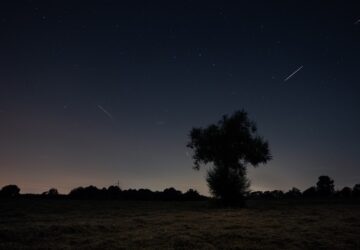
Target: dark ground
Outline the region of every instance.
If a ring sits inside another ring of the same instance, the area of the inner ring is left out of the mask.
[[[360,249],[360,204],[319,203],[299,202],[250,201],[248,208],[239,209],[221,208],[215,208],[207,202],[149,202],[51,200],[28,200],[0,201],[0,249],[136,249]]]

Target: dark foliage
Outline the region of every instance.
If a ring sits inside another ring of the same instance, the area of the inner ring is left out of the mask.
[[[244,111],[237,111],[231,117],[225,116],[216,124],[213,124],[205,128],[193,128],[190,133],[190,141],[186,146],[193,150],[194,169],[200,169],[201,165],[211,163],[215,166],[208,171],[207,181],[211,192],[216,198],[220,198],[227,203],[237,203],[243,200],[249,185],[246,176],[246,169],[250,165],[255,167],[262,163],[266,163],[271,157],[268,142],[258,135],[256,126],[254,122],[249,120],[247,113]]]
[[[337,196],[339,197],[346,198],[350,198],[352,195],[352,189],[349,187],[345,187],[342,189],[338,192],[337,191]]]
[[[318,178],[317,187],[313,186],[307,189],[302,192],[298,189],[294,187],[284,194],[281,190],[267,191],[263,191],[265,192],[260,191],[250,192],[248,195],[249,198],[256,199],[299,199],[303,198],[305,199],[309,198],[313,200],[314,199],[318,199],[322,200],[335,198],[336,199],[348,199],[346,200],[356,199],[356,200],[360,199],[360,184],[355,185],[353,189],[349,187],[345,187],[338,191],[334,192],[334,181],[330,177],[326,176],[321,176]]]
[[[307,189],[303,192],[303,196],[309,198],[313,198],[317,196],[317,191],[316,187],[311,187]]]
[[[237,204],[238,205],[243,205],[244,200],[243,197],[249,186],[249,182],[244,174],[239,174],[237,169],[231,169],[215,166],[208,171],[207,181],[211,192],[214,197],[220,198],[225,205]]]
[[[284,197],[284,192],[280,190],[275,190],[271,191],[271,196],[276,199],[280,199]]]
[[[52,188],[47,191],[41,194],[44,196],[46,196],[50,198],[54,198],[58,196],[59,194],[58,190],[54,188]]]
[[[318,195],[321,196],[331,196],[334,192],[334,180],[333,180],[328,176],[319,176],[317,184],[317,186],[316,190]]]
[[[250,198],[257,199],[276,199],[289,198],[293,198],[286,195],[286,194],[290,192],[284,193],[283,191],[279,190],[274,190],[272,191],[267,191],[263,192],[261,191],[257,191],[249,193],[248,197]],[[300,194],[301,196],[301,193]]]
[[[18,186],[14,185],[7,185],[2,188],[0,192],[0,197],[5,198],[13,198],[19,196],[20,192],[20,188]]]
[[[159,193],[161,192],[152,192],[151,190],[147,189],[140,189],[138,190],[134,189],[130,189],[128,190],[124,190],[122,193],[122,198],[125,200],[159,200]]]
[[[148,201],[152,200],[173,201],[188,201],[205,200],[207,197],[202,196],[196,191],[191,189],[184,194],[180,191],[173,188],[168,188],[161,192],[156,191],[154,192],[148,189],[134,189],[122,190],[116,186],[110,186],[107,190],[106,188],[100,189],[93,186],[89,186],[84,188],[80,187],[74,189],[69,193],[68,197],[75,199],[109,199],[132,200],[139,200]]]
[[[248,198],[256,199],[264,197],[263,196],[263,192],[261,191],[253,191],[255,192],[251,192],[248,194]]]
[[[356,198],[360,198],[360,184],[355,184],[357,185],[354,185],[352,192],[352,196]]]
[[[189,189],[188,191],[183,194],[183,196],[184,200],[193,201],[199,200],[199,196],[200,198],[201,196],[197,191],[193,189]]]
[[[181,200],[182,196],[182,192],[175,189],[171,187],[172,188],[168,188],[163,191],[162,196],[162,200],[170,201],[173,200]]]
[[[83,188],[84,187],[79,187],[74,189],[69,193],[69,197],[79,199],[100,199],[106,197],[102,194],[104,194],[103,190],[101,190],[94,186],[90,186]]]
[[[292,189],[285,193],[285,197],[288,198],[297,198],[301,197],[302,193],[301,192],[298,188],[294,187]]]
[[[109,186],[107,190],[107,197],[111,199],[120,199],[122,197],[122,193],[120,187],[116,186]]]
[[[20,195],[20,189],[15,185],[6,185],[0,191],[0,198],[6,199],[19,197],[33,199],[72,199],[89,200],[93,199],[98,200],[123,200],[146,201],[196,201],[207,200],[208,198],[199,194],[196,190],[190,189],[184,193],[172,187],[164,189],[163,191],[152,191],[148,189],[134,189],[122,190],[117,186],[112,186],[100,189],[94,186],[73,188],[68,195],[59,194],[56,188],[52,188],[40,195],[36,194],[24,194]],[[356,202],[360,201],[360,184],[356,184],[353,189],[346,187],[336,192],[332,191],[334,182],[331,178],[320,176],[316,187],[314,186],[306,189],[302,194],[300,190],[294,187],[285,193],[282,190],[246,192],[245,194],[246,198],[253,199],[278,200],[283,199],[306,199],[310,198],[311,200],[318,199],[323,200],[329,199],[352,200]],[[224,179],[225,185],[220,186],[219,189],[238,190],[234,185],[248,185],[248,183],[244,184],[238,184],[248,179],[240,179],[242,175],[234,174],[233,179]],[[221,200],[222,204],[229,205],[244,205],[244,199],[240,199],[236,200],[239,194],[232,192],[224,192],[225,193],[236,197],[226,197],[225,200]],[[222,176],[225,168],[220,168],[219,173],[214,173],[214,175]],[[323,192],[319,193],[319,186],[321,190],[329,190],[332,192]],[[213,167],[209,173],[210,175],[215,168],[217,167]],[[224,175],[228,178],[230,175]]]

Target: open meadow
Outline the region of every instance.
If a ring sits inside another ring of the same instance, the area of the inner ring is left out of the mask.
[[[50,200],[24,200],[1,201],[0,212],[0,249],[10,250],[15,249],[360,249],[360,205],[352,204],[320,203],[316,204],[298,203],[290,203],[283,201],[249,201],[248,207],[235,209],[227,208],[215,208],[207,202],[155,202]]]

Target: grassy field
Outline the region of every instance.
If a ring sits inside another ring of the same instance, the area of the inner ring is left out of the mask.
[[[237,209],[216,208],[209,206],[207,202],[135,202],[105,201],[38,200],[20,200],[18,201],[0,201],[0,249],[134,249],[360,249],[360,205],[348,204],[286,204],[282,202],[255,203],[249,201],[249,208]]]

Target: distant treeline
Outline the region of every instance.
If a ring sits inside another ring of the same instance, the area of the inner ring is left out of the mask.
[[[209,199],[208,197],[201,195],[194,189],[190,189],[184,193],[172,187],[165,189],[162,191],[152,191],[148,189],[133,189],[123,190],[117,186],[110,186],[107,188],[102,188],[100,189],[94,186],[83,187],[79,187],[72,190],[67,194],[59,194],[58,189],[53,188],[41,194],[20,194],[20,188],[15,185],[6,185],[0,191],[0,198],[6,199],[19,197],[40,198],[65,199],[106,199],[110,200],[114,199],[119,200],[139,200],[150,201],[154,200],[165,201],[197,201]],[[316,185],[307,189],[302,192],[295,187],[286,192],[280,190],[247,192],[247,198],[252,199],[260,199],[313,198],[328,198],[333,197],[353,199],[360,199],[360,184],[356,184],[353,188],[345,187],[339,190],[335,190],[334,185],[334,180],[327,176],[320,176]]]
[[[200,195],[196,190],[190,189],[184,193],[174,188],[167,188],[162,191],[152,191],[148,189],[133,189],[123,190],[117,186],[110,186],[107,188],[102,188],[100,189],[94,186],[83,187],[79,187],[72,190],[67,194],[59,194],[58,189],[53,188],[41,194],[20,194],[20,188],[15,185],[7,185],[2,188],[0,192],[0,198],[14,198],[18,197],[37,198],[66,199],[81,199],[85,200],[89,199],[110,200],[141,200],[148,201],[152,200],[167,201],[198,201],[208,199],[208,197]]]
[[[353,188],[345,187],[339,190],[335,190],[334,180],[328,176],[318,176],[318,181],[315,186],[310,187],[302,192],[297,188],[293,188],[286,192],[279,190],[267,191],[261,192],[263,191],[249,192],[248,194],[248,198],[258,199],[256,198],[265,199],[271,199],[294,198],[328,198],[332,197],[337,198],[335,197],[342,198],[353,198],[360,199],[360,184],[356,184]]]

